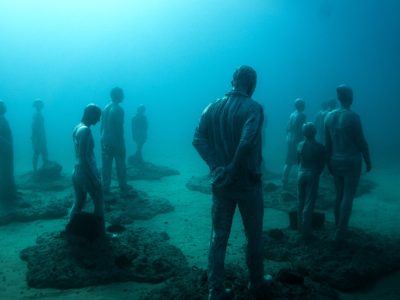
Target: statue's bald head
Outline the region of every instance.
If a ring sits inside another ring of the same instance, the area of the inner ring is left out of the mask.
[[[124,99],[124,93],[122,88],[118,87],[114,87],[110,92],[110,96],[113,102],[118,103],[122,102]]]
[[[297,98],[295,101],[294,105],[296,109],[297,110],[301,112],[305,110],[305,101],[301,98]]]
[[[343,107],[350,107],[353,102],[353,91],[351,87],[343,84],[341,85],[339,85],[336,90],[337,92],[337,96],[339,101]]]
[[[38,110],[42,110],[44,106],[44,102],[40,99],[35,99],[33,103],[33,107]]]
[[[93,125],[97,123],[100,120],[102,112],[100,108],[96,105],[92,103],[90,104],[89,104],[85,107],[82,119],[83,122],[89,125]]]
[[[302,131],[305,138],[309,140],[314,138],[316,134],[316,129],[315,125],[311,122],[306,122],[302,127]]]
[[[251,97],[254,92],[256,86],[257,78],[257,74],[255,70],[251,67],[250,66],[242,65],[234,72],[232,81],[232,85],[234,89],[234,90],[242,92]]]
[[[140,114],[144,114],[146,110],[146,107],[142,104],[140,104],[137,109],[137,113]]]

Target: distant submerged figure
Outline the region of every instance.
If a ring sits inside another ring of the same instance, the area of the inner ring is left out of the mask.
[[[331,99],[327,101],[326,101],[321,104],[321,109],[317,114],[314,122],[317,132],[316,137],[317,141],[323,144],[325,144],[325,128],[324,128],[326,116],[329,115],[327,114],[335,109],[336,109],[336,99]]]
[[[31,135],[33,150],[33,161],[32,159],[33,169],[34,173],[36,173],[38,168],[37,168],[39,156],[41,156],[43,165],[44,167],[48,162],[48,157],[46,137],[45,129],[44,124],[44,119],[42,113],[41,113],[44,106],[43,100],[38,99],[33,102],[33,106],[36,111],[33,116],[32,129],[32,135]]]
[[[328,112],[330,112],[336,109],[337,105],[337,100],[335,99],[330,99],[329,101],[328,99],[327,106],[328,104],[327,110],[328,108]]]
[[[132,135],[133,141],[136,143],[137,147],[136,152],[133,157],[133,161],[136,163],[143,163],[142,149],[145,142],[146,142],[147,138],[148,123],[147,118],[144,113],[146,109],[144,105],[140,105],[137,109],[137,113],[136,114],[132,119],[131,125]]]
[[[293,166],[297,164],[297,156],[296,156],[298,144],[303,140],[302,126],[306,121],[306,115],[304,114],[305,104],[304,100],[300,98],[295,100],[294,106],[296,110],[290,115],[287,127],[287,152],[282,181],[284,188],[287,188],[290,173]]]
[[[102,158],[102,164],[103,186],[104,192],[108,194],[110,191],[112,166],[114,158],[116,165],[116,171],[120,189],[122,193],[127,193],[133,188],[127,184],[126,167],[126,151],[124,137],[124,111],[119,104],[124,100],[124,93],[122,89],[118,87],[116,87],[111,90],[110,95],[112,101],[105,108],[102,115],[101,130]]]
[[[12,133],[8,122],[5,117],[6,109],[5,103],[2,101],[0,101],[0,204],[5,206],[12,205],[16,199],[17,195],[14,176],[14,163],[13,144]]]
[[[298,173],[298,199],[299,203],[298,210],[298,228],[303,238],[308,239],[312,236],[312,217],[318,194],[320,173],[323,171],[325,165],[326,155],[324,146],[316,141],[315,137],[316,133],[316,128],[314,124],[310,122],[303,124],[302,130],[305,140],[298,145],[297,156],[299,166]]]
[[[321,103],[321,108],[319,112],[317,114],[314,122],[316,130],[316,140],[321,143],[324,143],[325,141],[325,137],[324,124],[326,116],[328,113],[328,101],[325,101]]]
[[[351,106],[353,102],[353,91],[349,86],[341,85],[337,89],[337,94],[341,107],[328,114],[325,123],[326,147],[328,158],[328,166],[329,170],[333,176],[336,192],[335,215],[336,231],[335,240],[340,242],[346,238],[353,202],[360,178],[362,166],[362,156],[365,160],[367,173],[372,168],[368,145],[364,135],[359,115],[351,110]]]

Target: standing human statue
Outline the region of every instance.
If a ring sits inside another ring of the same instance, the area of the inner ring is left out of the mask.
[[[325,123],[326,117],[328,113],[336,109],[336,99],[331,99],[321,104],[321,109],[318,113],[315,120],[315,124],[317,132],[316,136],[316,140],[321,143],[325,145]]]
[[[257,75],[254,69],[248,66],[241,66],[234,72],[232,82],[233,90],[220,99],[208,105],[202,114],[199,124],[194,134],[193,145],[209,167],[212,175],[212,233],[208,261],[208,277],[209,299],[225,299],[231,296],[231,291],[224,289],[224,261],[233,218],[237,205],[241,214],[247,240],[246,259],[249,272],[249,291],[255,294],[263,293],[266,287],[270,284],[271,278],[264,278],[262,233],[264,212],[261,176],[262,148],[262,132],[264,116],[262,106],[251,98],[256,86]]]
[[[110,91],[111,101],[103,111],[101,125],[102,164],[103,190],[106,194],[110,193],[111,177],[113,160],[115,160],[117,176],[121,193],[126,193],[131,190],[131,186],[127,184],[126,171],[126,151],[124,137],[124,111],[120,104],[124,99],[124,93],[122,89],[117,86]]]
[[[133,161],[140,164],[144,162],[142,152],[143,146],[147,139],[148,122],[145,113],[146,108],[142,103],[137,109],[137,113],[132,119],[131,124],[132,136],[133,140],[136,144],[136,152],[133,157]]]
[[[77,213],[81,212],[85,204],[88,193],[93,200],[94,208],[94,214],[99,218],[99,222],[104,230],[104,207],[101,181],[100,174],[97,167],[94,151],[94,141],[90,127],[98,123],[100,120],[102,112],[100,108],[93,104],[89,104],[84,110],[83,116],[81,122],[73,129],[73,139],[76,161],[72,178],[73,185],[75,193],[75,201],[70,212],[70,220],[72,220]]]
[[[314,209],[318,195],[319,183],[320,176],[324,168],[326,160],[326,154],[324,146],[316,141],[315,137],[317,130],[313,123],[308,122],[303,125],[302,130],[305,140],[299,143],[297,153],[297,157],[299,166],[298,171],[298,229],[302,236],[306,240],[312,238],[312,220]]]
[[[325,123],[326,147],[328,158],[328,167],[334,179],[336,194],[335,208],[334,213],[335,217],[336,229],[334,240],[338,242],[345,240],[348,230],[348,225],[351,215],[353,202],[357,187],[359,183],[362,167],[362,156],[366,164],[366,169],[368,173],[372,168],[368,144],[364,136],[360,116],[351,110],[351,106],[353,102],[353,92],[350,86],[344,85],[337,86],[337,95],[341,107],[331,112],[327,115]]]
[[[4,102],[0,100],[0,204],[4,207],[13,206],[17,197],[17,193],[15,184],[14,173],[14,165],[13,142],[12,133],[8,122],[5,116],[7,110]]]
[[[303,99],[300,98],[296,99],[294,105],[296,110],[290,115],[289,120],[287,127],[287,153],[283,173],[282,183],[284,188],[287,188],[289,180],[290,173],[293,166],[297,164],[297,149],[298,145],[303,139],[302,127],[306,120],[306,116],[304,113],[305,107],[305,103]]]
[[[38,99],[33,102],[33,108],[36,110],[33,116],[32,127],[32,133],[31,137],[33,149],[33,160],[32,160],[34,175],[37,171],[38,167],[38,161],[39,157],[41,155],[43,167],[48,163],[48,154],[47,149],[46,134],[44,124],[44,119],[42,114],[42,110],[44,106],[43,100]]]
[[[325,132],[324,125],[325,119],[329,111],[328,110],[328,101],[325,101],[321,103],[321,108],[319,112],[317,114],[315,118],[314,124],[316,128],[316,140],[320,143],[324,144],[325,142]]]
[[[337,103],[336,99],[330,99],[327,103],[327,107],[328,113],[336,109],[337,105]]]

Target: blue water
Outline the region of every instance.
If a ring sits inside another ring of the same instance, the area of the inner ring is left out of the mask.
[[[277,168],[283,160],[284,129],[295,98],[302,97],[307,101],[306,113],[312,121],[321,102],[335,96],[335,87],[341,83],[351,84],[355,92],[354,109],[360,113],[375,158],[386,151],[396,154],[400,148],[400,132],[392,128],[398,124],[400,85],[400,41],[400,4],[397,0],[373,1],[341,1],[320,0],[296,1],[270,0],[232,1],[45,1],[1,0],[0,5],[0,98],[6,102],[9,111],[7,115],[14,132],[17,168],[24,168],[30,161],[29,136],[33,100],[40,97],[44,102],[50,155],[53,159],[69,161],[72,155],[70,136],[73,126],[79,121],[83,107],[91,101],[103,107],[109,100],[108,91],[116,85],[124,88],[126,94],[125,107],[127,123],[140,103],[147,105],[151,133],[147,148],[156,156],[162,151],[160,145],[168,145],[168,151],[192,150],[190,144],[193,130],[204,106],[230,89],[231,74],[239,64],[250,64],[258,71],[259,79],[254,97],[264,105],[268,120],[266,160]],[[127,126],[126,130],[128,149],[133,147]]]

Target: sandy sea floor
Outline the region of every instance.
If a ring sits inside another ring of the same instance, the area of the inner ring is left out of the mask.
[[[168,177],[158,181],[135,181],[130,183],[136,188],[147,192],[152,195],[165,197],[170,200],[175,207],[175,212],[159,215],[152,219],[144,221],[137,221],[130,226],[139,227],[146,227],[156,231],[166,231],[171,237],[170,243],[180,248],[186,256],[190,266],[206,267],[208,244],[210,233],[210,196],[188,190],[185,186],[188,179],[194,175],[203,174],[207,170],[196,162],[186,162],[170,159],[172,163],[166,164],[180,170],[181,175]],[[105,299],[136,299],[148,289],[155,287],[154,285],[131,282],[67,290],[41,289],[33,289],[28,287],[25,280],[25,275],[27,270],[26,263],[19,259],[19,252],[24,248],[34,244],[37,236],[44,232],[62,230],[66,223],[66,219],[55,220],[37,221],[29,223],[14,223],[0,227],[0,299],[92,299],[96,300]],[[372,174],[366,176],[376,181],[378,185],[372,194],[359,198],[355,201],[351,224],[372,231],[380,232],[396,238],[400,238],[400,188],[399,184],[400,172],[398,166],[389,168],[383,164],[377,166]],[[343,299],[400,299],[400,272],[387,277],[378,282],[365,291],[343,295]],[[240,217],[236,214],[232,231],[226,263],[244,264],[244,255],[243,248],[244,238]],[[264,229],[280,227],[286,227],[288,221],[285,213],[271,209],[265,209]],[[328,214],[328,219],[332,219],[332,214]]]

